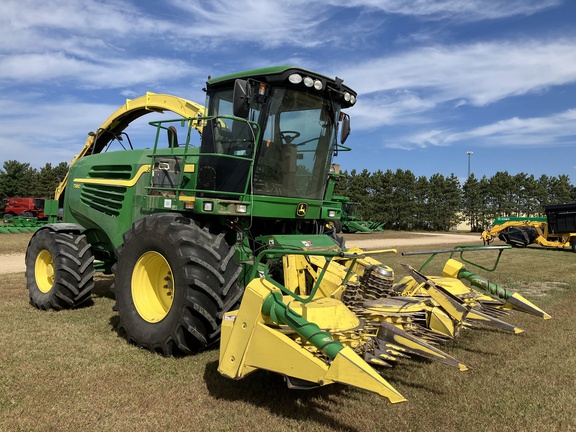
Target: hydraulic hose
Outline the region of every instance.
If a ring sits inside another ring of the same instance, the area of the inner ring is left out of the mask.
[[[333,339],[330,333],[321,330],[317,324],[308,321],[300,315],[288,307],[283,301],[282,295],[278,292],[273,292],[265,300],[262,306],[262,313],[268,316],[277,324],[282,324],[287,325],[296,332],[304,339],[308,341],[333,360],[336,356],[344,347],[341,343]]]

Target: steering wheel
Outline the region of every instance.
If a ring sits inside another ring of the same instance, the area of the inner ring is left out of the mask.
[[[300,132],[296,131],[286,130],[288,131],[280,131],[279,134],[280,137],[284,143],[285,144],[290,144],[292,143],[294,139],[298,138],[301,134]]]

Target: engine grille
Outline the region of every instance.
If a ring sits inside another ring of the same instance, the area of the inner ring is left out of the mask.
[[[127,188],[126,187],[97,185],[85,184],[82,189],[81,194],[81,202],[97,211],[104,213],[110,216],[118,216],[121,211]]]
[[[132,171],[133,167],[129,165],[98,165],[91,168],[88,174],[88,178],[97,178],[113,180],[127,180],[133,177]]]

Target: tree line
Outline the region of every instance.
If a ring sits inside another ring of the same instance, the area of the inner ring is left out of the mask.
[[[533,175],[522,173],[512,175],[507,172],[498,172],[490,178],[484,176],[479,180],[472,173],[462,186],[454,174],[447,176],[435,174],[428,178],[424,176],[416,176],[409,170],[398,169],[394,173],[392,170],[371,172],[364,170],[360,172],[353,170],[342,174],[335,188],[335,194],[349,197],[351,201],[359,203],[360,214],[356,215],[366,220],[386,222],[385,229],[446,231],[465,221],[476,231],[480,231],[490,226],[497,216],[545,216],[545,205],[576,202],[576,188],[571,182],[568,175],[551,176],[543,175],[537,178]]]
[[[23,197],[46,198],[52,199],[56,188],[63,179],[68,171],[68,163],[62,162],[54,167],[49,163],[39,169],[32,168],[29,163],[21,163],[15,160],[10,160],[5,162],[0,170],[0,198]]]
[[[385,228],[401,230],[423,230],[444,231],[449,230],[464,220],[475,230],[486,229],[497,216],[545,216],[545,205],[576,202],[576,188],[571,182],[568,175],[551,176],[543,175],[538,178],[524,173],[512,175],[507,172],[498,172],[490,178],[484,177],[477,179],[472,173],[462,186],[457,177],[435,174],[430,177],[416,176],[409,170],[393,170],[370,172],[366,169],[360,172],[355,170],[342,172],[335,189],[335,194],[349,197],[351,201],[360,203],[360,218],[379,222],[386,222]],[[0,198],[20,197],[53,198],[55,189],[67,173],[69,165],[63,161],[54,167],[49,163],[38,170],[26,163],[10,160],[5,162],[0,170]]]

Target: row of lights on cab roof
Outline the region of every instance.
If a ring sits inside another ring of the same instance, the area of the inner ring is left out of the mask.
[[[303,83],[307,87],[313,87],[317,90],[323,90],[323,85],[322,81],[318,79],[314,79],[308,76],[304,77],[300,74],[294,73],[289,76],[288,79],[292,84],[298,84]],[[355,104],[356,100],[355,96],[346,91],[343,94],[345,102],[350,102],[351,104]]]

